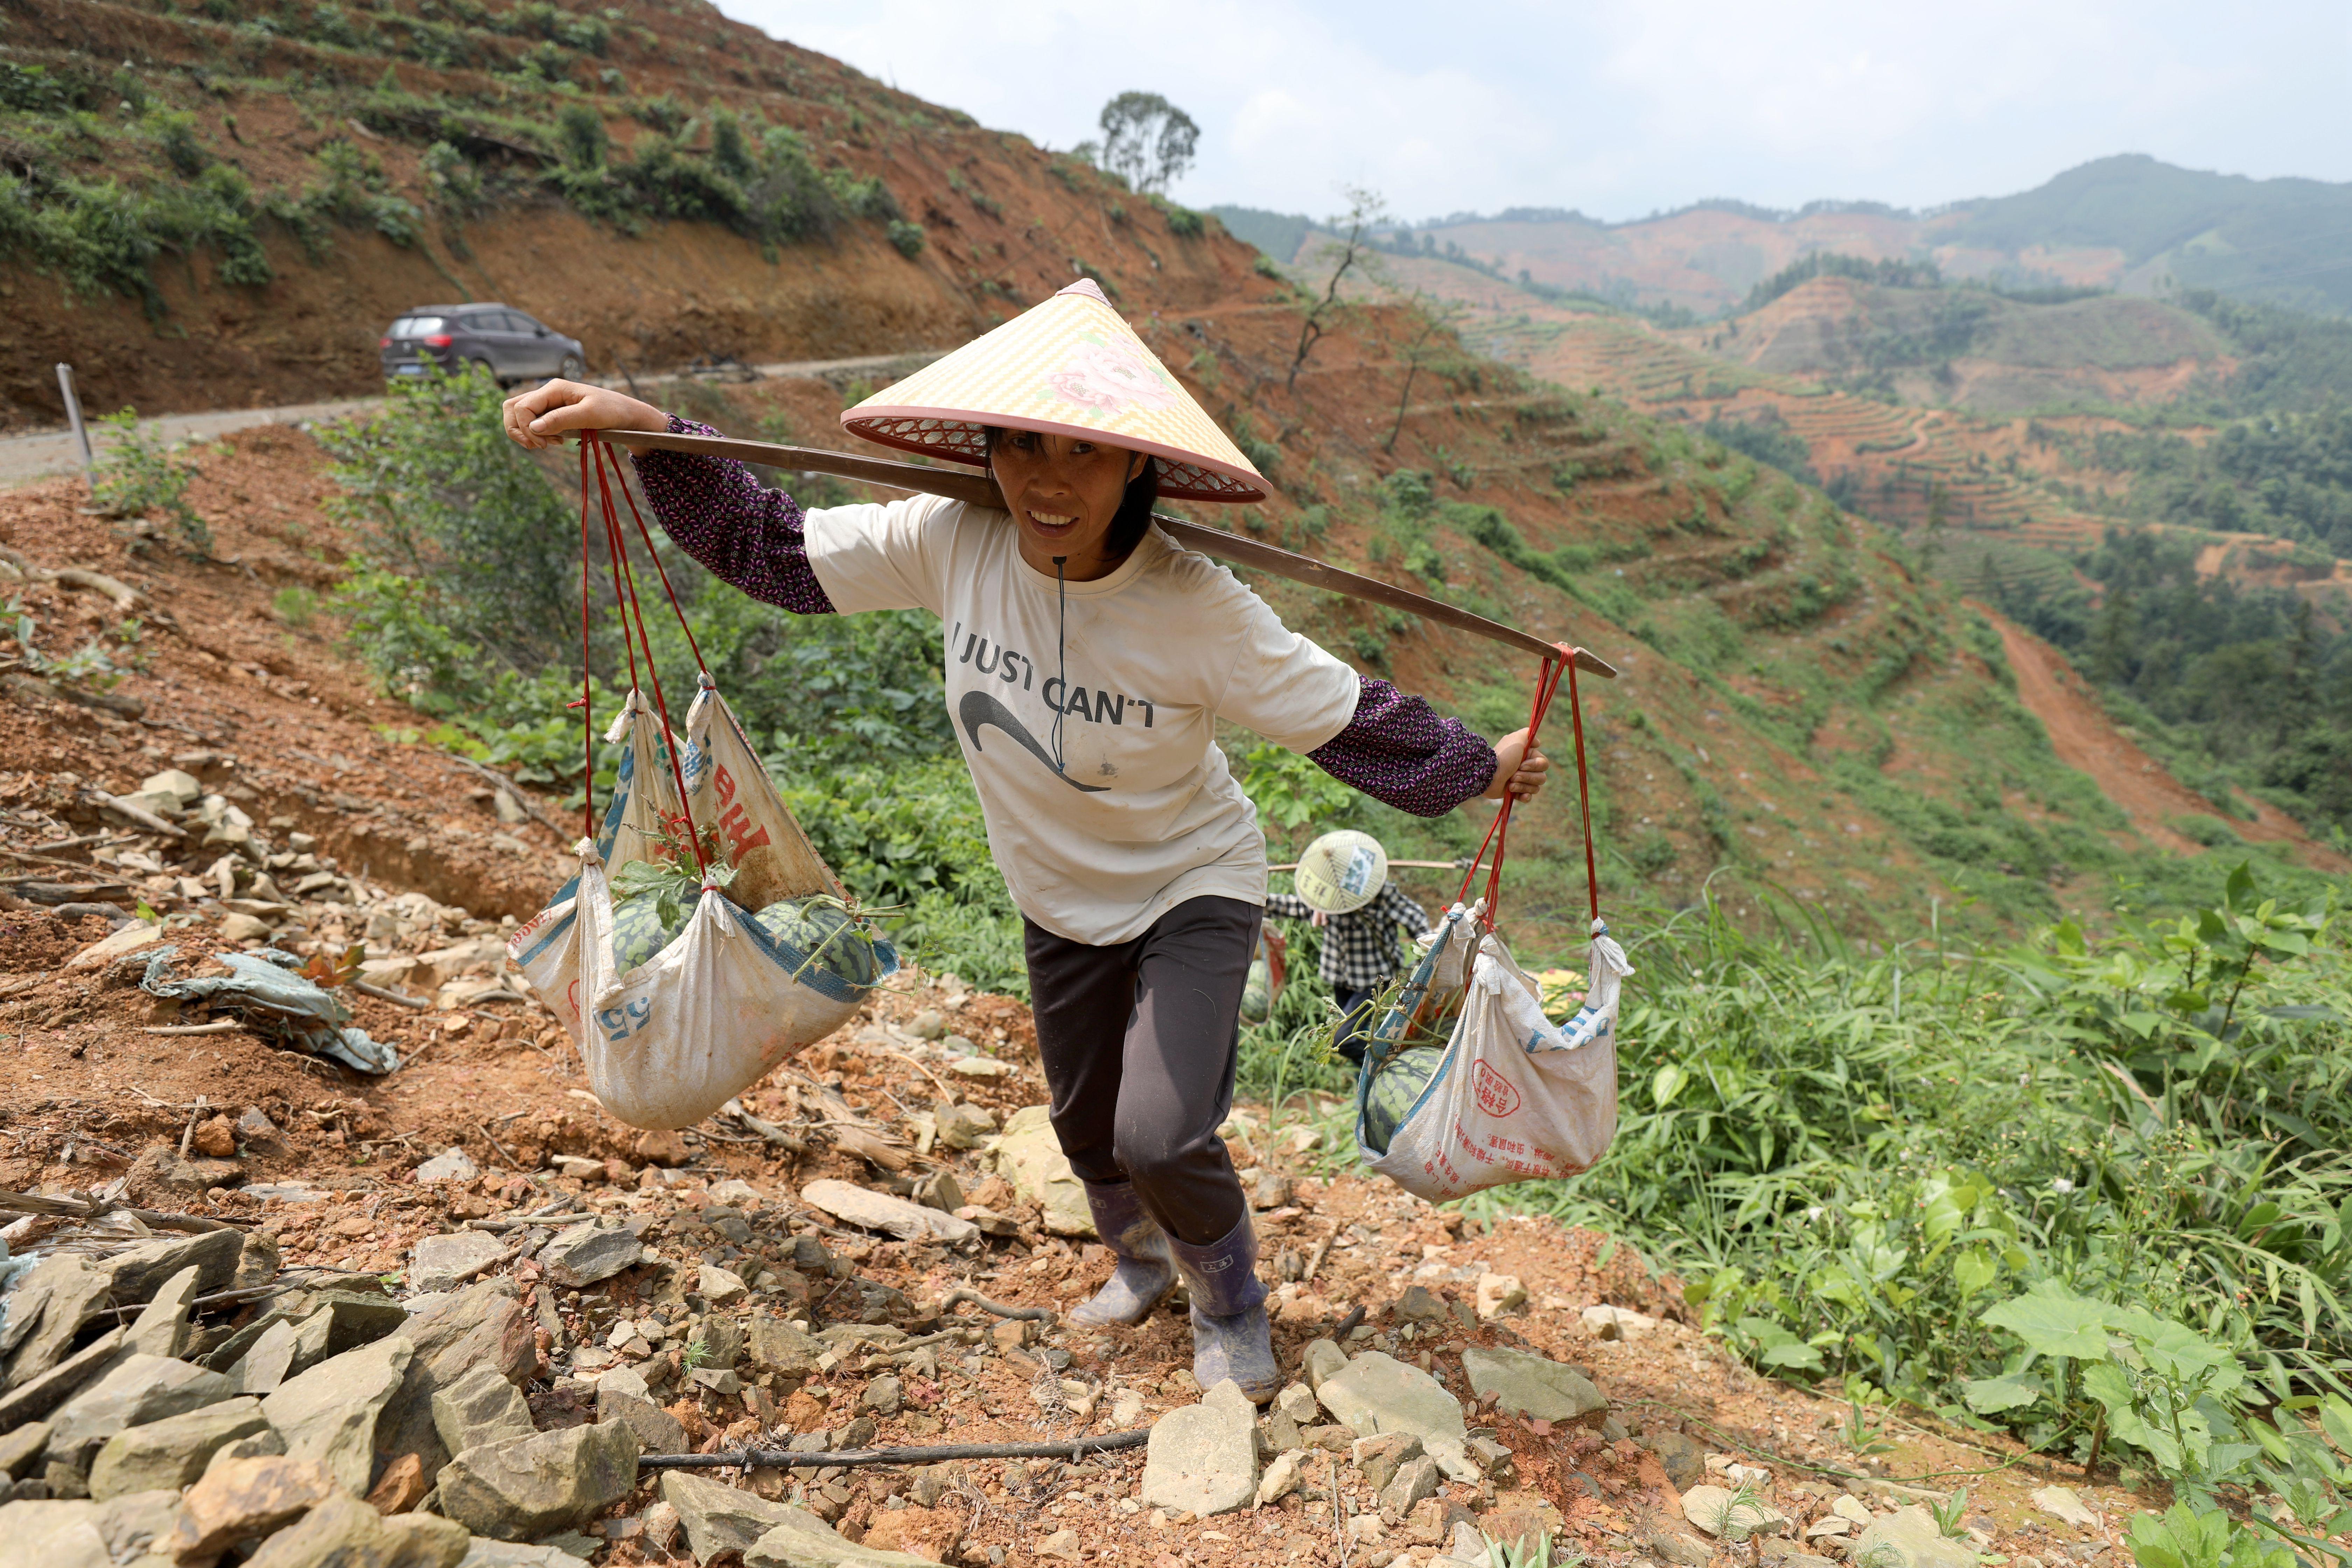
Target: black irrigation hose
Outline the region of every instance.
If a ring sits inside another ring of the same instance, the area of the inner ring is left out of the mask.
[[[1360,1303],[1352,1308],[1333,1330],[1330,1337],[1336,1341],[1344,1338],[1363,1322],[1367,1315],[1365,1307]]]
[[[881,1465],[911,1466],[965,1459],[1066,1458],[1075,1461],[1084,1453],[1110,1451],[1140,1447],[1150,1439],[1150,1428],[1139,1429],[1056,1442],[975,1444],[812,1452],[751,1448],[730,1453],[653,1455],[638,1458],[639,1468],[673,1469],[736,1468],[816,1468]]]

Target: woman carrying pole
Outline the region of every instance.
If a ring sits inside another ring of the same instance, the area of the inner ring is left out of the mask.
[[[722,580],[797,615],[925,607],[942,620],[948,706],[982,805],[992,855],[1022,914],[1039,1046],[1057,1139],[1086,1187],[1098,1235],[1118,1260],[1110,1281],[1071,1316],[1085,1324],[1140,1323],[1181,1278],[1190,1290],[1195,1374],[1203,1389],[1229,1377],[1260,1405],[1279,1388],[1249,1211],[1218,1129],[1231,1110],[1243,993],[1264,914],[1268,863],[1254,810],[1213,739],[1221,717],[1305,754],[1339,780],[1405,811],[1434,817],[1475,797],[1533,796],[1549,768],[1520,731],[1492,744],[1291,631],[1226,569],[1173,543],[1150,519],[1159,497],[1237,502],[1264,499],[1263,479],[1089,282],[1080,282],[844,414],[845,426],[866,438],[989,469],[1009,511],[929,496],[808,511],[732,460],[651,450],[635,457],[646,493],[673,540]],[[713,433],[615,392],[559,379],[507,401],[505,428],[523,447],[544,447],[578,430]]]

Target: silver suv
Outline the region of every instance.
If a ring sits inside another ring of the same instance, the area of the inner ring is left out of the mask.
[[[380,359],[386,380],[424,375],[432,364],[452,373],[466,365],[478,365],[503,384],[553,376],[576,380],[586,374],[584,353],[580,341],[562,335],[519,310],[495,302],[418,307],[394,321],[380,340]]]

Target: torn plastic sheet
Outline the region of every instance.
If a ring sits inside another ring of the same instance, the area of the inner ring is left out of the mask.
[[[164,947],[153,952],[142,983],[143,990],[158,997],[202,1005],[211,1011],[238,1014],[247,1026],[277,1044],[332,1059],[363,1073],[383,1075],[397,1068],[400,1059],[393,1045],[374,1041],[360,1028],[342,1026],[353,1015],[338,998],[296,971],[303,961],[273,949],[215,955],[233,973],[173,980],[166,975],[177,948]]]

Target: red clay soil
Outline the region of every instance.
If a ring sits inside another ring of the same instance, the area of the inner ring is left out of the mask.
[[[2218,817],[2214,805],[2175,778],[2164,765],[2123,734],[2095,702],[2082,677],[2059,650],[1973,599],[1969,605],[1995,626],[2002,639],[2006,658],[2016,676],[2019,699],[2042,721],[2062,762],[2090,777],[2106,796],[2127,814],[2142,837],[2176,853],[2195,854],[2202,848],[2169,825],[2182,816]],[[2253,821],[2231,820],[2229,826],[2247,841],[2290,843],[2304,864],[2336,874],[2352,868],[2352,860],[2314,841],[2292,817],[2266,803],[2255,801]]]

